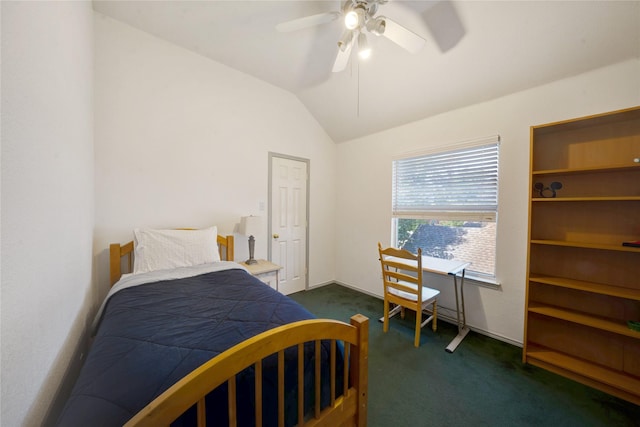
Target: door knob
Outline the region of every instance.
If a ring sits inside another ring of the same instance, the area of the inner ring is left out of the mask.
[[[277,234],[273,234],[273,238],[276,239],[280,238],[279,237],[279,235]]]

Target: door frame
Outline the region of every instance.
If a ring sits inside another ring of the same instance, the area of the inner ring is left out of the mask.
[[[310,159],[303,158],[275,152],[268,152],[268,225],[268,232],[269,240],[267,256],[270,261],[272,261],[272,219],[273,199],[272,194],[273,172],[272,164],[274,157],[306,163],[307,172],[306,187],[306,206],[305,249],[305,262],[304,285],[305,290],[309,290],[309,257],[310,203]]]

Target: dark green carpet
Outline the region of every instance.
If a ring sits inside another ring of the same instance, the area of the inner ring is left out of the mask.
[[[577,426],[640,426],[640,407],[536,367],[521,364],[522,349],[471,331],[453,354],[444,349],[457,333],[457,327],[442,321],[438,322],[438,330],[434,333],[429,326],[422,329],[421,348],[413,348],[414,316],[408,313],[404,320],[398,317],[391,320],[389,333],[383,334],[382,323],[377,321],[382,312],[382,301],[378,299],[341,286],[332,284],[312,290],[289,295],[319,317],[337,319],[347,322],[353,314],[360,313],[370,318],[369,391],[369,427],[410,426]]]

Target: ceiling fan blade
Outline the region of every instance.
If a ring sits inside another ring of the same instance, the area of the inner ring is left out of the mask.
[[[423,12],[422,16],[433,38],[441,51],[445,52],[452,48],[461,40],[465,33],[465,30],[456,10],[455,7],[451,1],[439,1],[432,7]]]
[[[381,17],[385,22],[385,27],[382,35],[386,37],[411,53],[416,53],[421,50],[425,43],[425,39],[417,34],[386,17]]]
[[[276,25],[276,30],[280,32],[291,32],[314,26],[319,25],[333,21],[337,19],[341,16],[341,12],[334,11],[332,12],[327,12],[287,21]]]
[[[351,52],[354,43],[349,43],[343,52],[339,47],[332,71],[333,72],[339,72],[343,71],[346,67],[349,61]]]

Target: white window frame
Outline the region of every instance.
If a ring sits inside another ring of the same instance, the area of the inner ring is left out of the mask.
[[[464,220],[468,221],[497,222],[498,210],[498,177],[500,135],[495,135],[433,149],[402,154],[393,157],[392,187],[392,241],[397,244],[398,219],[404,218],[411,219]],[[477,280],[495,284],[495,262],[492,275],[473,271],[473,264],[468,270],[468,276]],[[422,180],[425,185],[414,187],[409,178]],[[495,257],[497,238],[493,247]],[[455,169],[451,172],[451,165],[455,165]],[[458,196],[449,197],[453,194]]]

